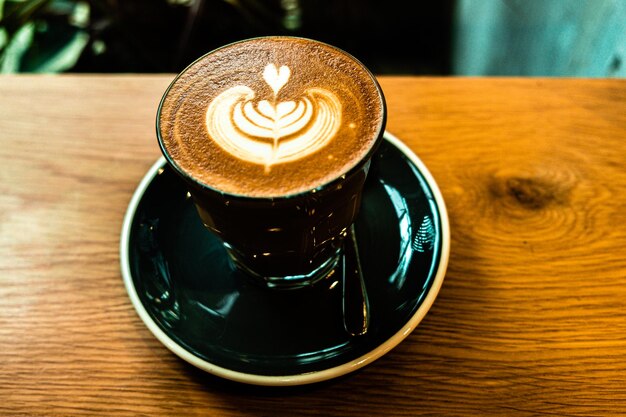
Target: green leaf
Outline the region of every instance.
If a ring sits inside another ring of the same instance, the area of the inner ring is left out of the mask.
[[[8,36],[5,29],[1,27],[0,28],[0,52],[1,52],[8,41]],[[1,53],[0,55],[1,57]]]
[[[88,3],[84,1],[79,1],[74,4],[74,6],[70,16],[70,23],[74,26],[81,28],[86,28],[90,21],[90,7]]]
[[[23,56],[20,68],[21,72],[50,73],[61,72],[72,68],[76,63],[89,40],[89,35],[85,32],[77,28],[63,25],[56,25],[50,24],[47,31],[43,33],[36,33],[33,40],[31,47]]]
[[[22,58],[30,47],[31,46],[35,31],[35,27],[34,23],[30,22],[21,27],[13,36],[10,40],[0,59],[0,73],[14,73],[19,72]]]
[[[10,36],[22,28],[37,12],[48,4],[52,0],[34,0],[16,1],[15,0],[6,2],[6,6],[2,22]]]

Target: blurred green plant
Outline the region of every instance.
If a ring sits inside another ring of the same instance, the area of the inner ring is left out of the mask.
[[[89,35],[86,30],[88,24],[91,5],[85,1],[53,0],[0,0],[0,72],[4,73],[27,72],[59,72],[64,71],[74,66],[89,41]]]
[[[434,2],[415,2],[367,0],[0,0],[0,73],[33,72],[55,73],[68,71],[98,73],[124,72],[137,73],[179,72],[195,59],[215,48],[241,39],[267,35],[293,35],[313,38],[333,44],[354,54],[376,73],[448,73],[449,37],[453,0]]]
[[[33,72],[91,71],[102,72],[154,72],[178,70],[192,59],[205,52],[204,45],[211,48],[245,37],[255,36],[263,33],[293,31],[301,27],[299,0],[41,0],[0,0],[0,73]]]

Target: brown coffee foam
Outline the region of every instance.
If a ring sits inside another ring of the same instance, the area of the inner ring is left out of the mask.
[[[379,135],[384,121],[383,110],[384,105],[377,86],[370,73],[346,54],[330,46],[309,40],[289,38],[261,38],[231,45],[208,54],[187,68],[173,83],[163,99],[159,119],[159,128],[163,147],[180,168],[198,181],[216,189],[232,194],[262,197],[290,195],[318,187],[346,173],[368,153]],[[250,87],[256,94],[255,101],[272,98],[273,92],[262,76],[266,64],[275,64],[276,68],[285,65],[291,69],[291,76],[277,96],[278,100],[298,100],[310,88],[322,88],[335,94],[342,103],[342,123],[333,139],[317,152],[294,161],[273,164],[268,168],[261,164],[242,161],[223,149],[209,137],[205,121],[208,105],[218,95],[234,86],[243,85]]]

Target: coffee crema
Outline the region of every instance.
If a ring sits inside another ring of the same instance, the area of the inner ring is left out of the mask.
[[[348,54],[327,44],[302,38],[268,37],[239,42],[216,50],[195,61],[176,78],[162,99],[157,128],[161,146],[177,167],[198,182],[225,193],[254,197],[278,197],[292,195],[319,187],[345,174],[370,152],[381,134],[384,123],[384,101],[377,82],[365,67]]]

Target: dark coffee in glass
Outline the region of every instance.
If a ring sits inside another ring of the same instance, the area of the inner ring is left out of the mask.
[[[204,224],[221,239],[234,262],[243,270],[273,287],[292,287],[306,285],[324,277],[333,270],[341,253],[342,242],[359,209],[361,192],[373,153],[382,139],[386,117],[384,98],[376,80],[364,66],[349,54],[329,45],[308,39],[285,37],[265,37],[234,43],[209,53],[193,63],[174,80],[163,97],[157,117],[157,134],[161,148],[168,162],[185,180]]]

